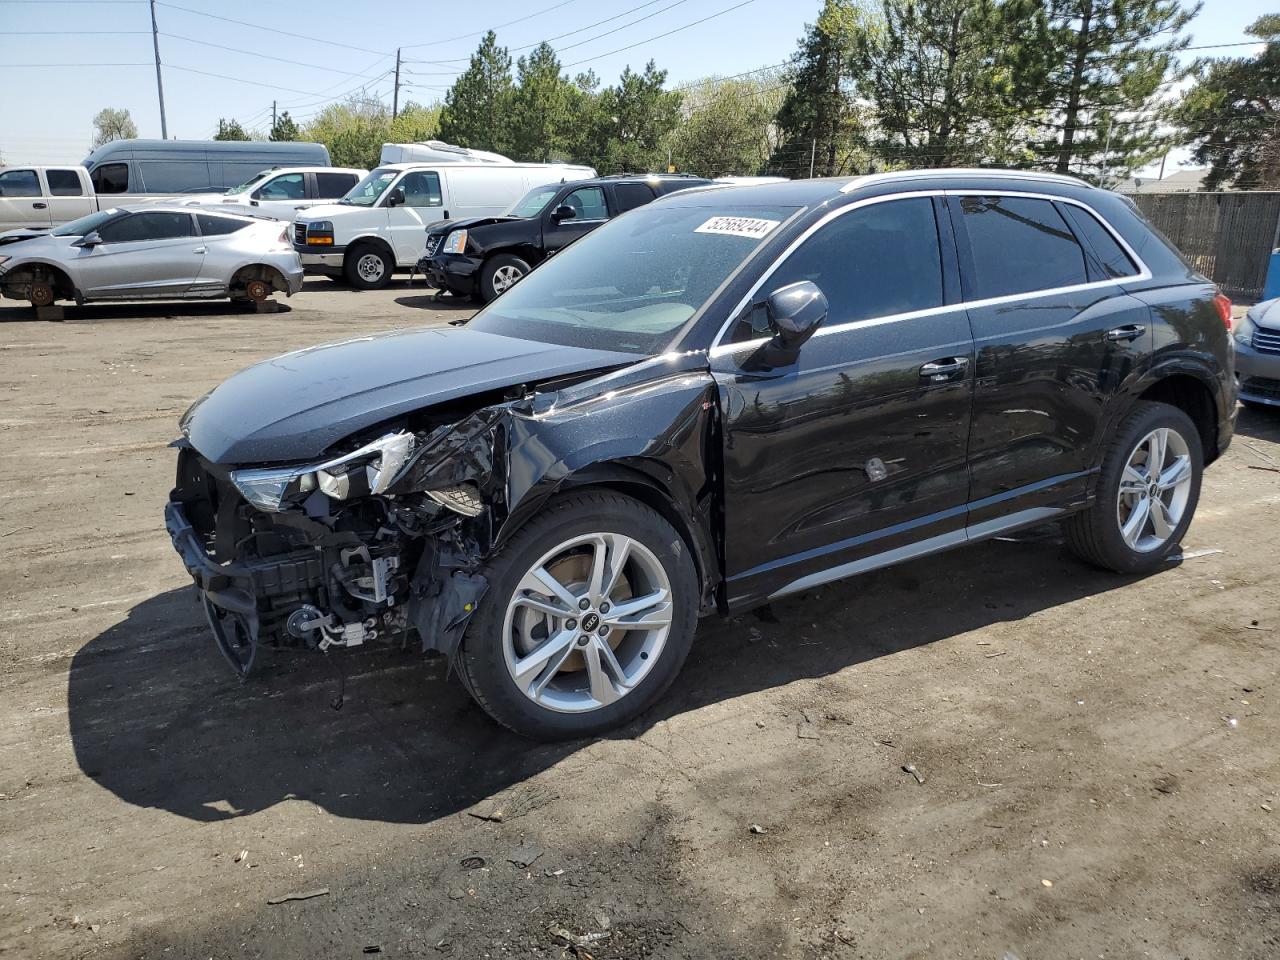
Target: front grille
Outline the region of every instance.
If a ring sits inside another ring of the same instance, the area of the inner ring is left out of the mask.
[[[306,234],[306,226],[302,223],[295,223],[294,228],[294,242],[298,244],[305,244]]]
[[[1260,377],[1249,377],[1244,379],[1241,385],[1242,392],[1267,399],[1280,401],[1280,380]]]
[[[442,235],[428,235],[424,254],[428,257],[434,256],[443,238]]]
[[[1280,331],[1271,331],[1256,327],[1252,339],[1252,347],[1261,352],[1280,354]]]

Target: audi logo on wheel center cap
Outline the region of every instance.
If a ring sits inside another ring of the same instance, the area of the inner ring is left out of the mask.
[[[599,617],[596,613],[592,612],[585,615],[582,620],[582,628],[586,631],[590,632],[596,629],[601,621]]]

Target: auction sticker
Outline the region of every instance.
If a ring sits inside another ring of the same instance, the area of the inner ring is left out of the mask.
[[[694,232],[745,237],[752,239],[761,239],[779,225],[779,221],[764,219],[740,217],[719,216],[711,218],[696,228]]]

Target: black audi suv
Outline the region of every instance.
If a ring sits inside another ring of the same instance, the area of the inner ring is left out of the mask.
[[[377,640],[413,644],[449,657],[473,698],[498,721],[533,738],[589,736],[635,718],[674,681],[702,615],[731,613],[877,568],[1036,524],[1061,520],[1067,542],[1085,561],[1127,573],[1156,571],[1192,522],[1204,470],[1229,444],[1236,412],[1229,302],[1120,196],[1059,176],[982,170],[905,172],[847,179],[685,190],[620,216],[557,255],[462,326],[402,331],[298,351],[239,372],[193,405],[181,420],[177,483],[165,513],[170,536],[195,582],[218,645],[242,674],[261,647],[351,648]]]

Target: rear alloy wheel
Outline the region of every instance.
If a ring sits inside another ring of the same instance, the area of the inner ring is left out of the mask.
[[[629,721],[651,705],[673,681],[688,652],[696,622],[696,576],[687,547],[672,527],[649,507],[613,493],[585,493],[562,499],[519,532],[488,571],[490,588],[468,630],[458,659],[467,687],[486,712],[518,733],[540,739],[559,739],[594,735]]]
[[[1157,569],[1182,538],[1193,517],[1199,495],[1203,465],[1203,454],[1199,433],[1185,412],[1162,403],[1140,402],[1122,423],[1105,455],[1093,506],[1063,522],[1068,545],[1081,557],[1097,565],[1123,573],[1142,573]]]
[[[485,302],[491,301],[519,282],[531,269],[530,265],[522,259],[512,254],[499,254],[486,261],[482,267],[480,278],[480,293]]]
[[[380,289],[389,283],[395,265],[384,251],[375,246],[366,244],[357,247],[350,252],[345,259],[344,272],[349,283],[358,289]]]

